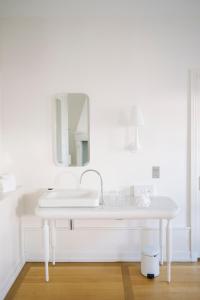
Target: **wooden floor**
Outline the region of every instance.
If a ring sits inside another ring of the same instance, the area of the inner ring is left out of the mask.
[[[50,280],[47,284],[44,280],[44,267],[42,263],[27,263],[9,292],[5,300],[84,300],[159,300],[171,300],[175,299],[182,300],[200,300],[200,263],[189,263],[173,264],[172,271],[173,280],[171,284],[166,283],[166,266],[161,267],[161,273],[158,278],[151,280],[144,277],[140,274],[140,264],[136,263],[57,263],[56,266],[50,266]]]

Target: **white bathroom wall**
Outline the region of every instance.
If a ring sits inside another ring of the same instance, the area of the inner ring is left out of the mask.
[[[19,188],[17,191],[8,193],[4,195],[0,194],[0,246],[1,244],[0,251],[0,299],[3,300],[8,291],[12,285],[18,274],[23,266],[24,263],[21,246],[21,233],[20,218],[21,210],[20,206],[21,196],[21,191]]]
[[[5,146],[13,161],[13,166],[18,182],[22,184],[26,191],[25,202],[26,214],[33,214],[35,202],[34,193],[40,188],[54,185],[54,179],[62,171],[72,172],[72,179],[66,175],[66,186],[70,186],[74,175],[78,177],[84,168],[57,168],[53,162],[52,143],[52,98],[54,94],[63,92],[86,93],[90,98],[91,159],[88,166],[99,170],[103,175],[105,191],[138,183],[156,184],[158,194],[171,196],[180,206],[181,212],[174,222],[176,228],[174,232],[175,250],[180,259],[190,257],[189,230],[190,223],[188,218],[189,204],[187,197],[187,78],[189,69],[198,67],[200,63],[199,49],[200,5],[199,1],[147,1],[62,1],[40,2],[36,1],[29,6],[23,1],[21,6],[10,0],[3,3],[0,23],[2,74],[5,127]],[[132,105],[140,105],[144,113],[145,125],[141,130],[141,138],[142,150],[134,155],[125,149],[128,144],[126,122]],[[109,237],[94,231],[92,236],[86,227],[78,239],[90,247],[94,242],[95,237],[98,242],[106,245],[109,252],[116,251],[116,258],[120,251],[120,242],[124,235],[120,230],[118,238],[113,232]],[[28,260],[39,257],[39,242],[40,222],[27,216],[24,221],[24,227],[29,233],[25,242]],[[82,243],[77,244],[71,236],[72,253],[77,253],[73,259],[82,260]],[[153,165],[161,167],[161,178],[152,180],[151,171]],[[126,244],[124,253],[133,251],[135,242],[139,248],[139,238],[135,236],[134,243]],[[92,186],[96,184],[96,177],[88,174],[87,185]],[[98,260],[98,246],[92,248],[93,254]],[[106,251],[102,255],[102,260],[110,258]],[[94,222],[91,228],[102,227]],[[36,249],[32,252],[31,239]],[[61,245],[57,252],[62,250]]]
[[[21,232],[20,215],[22,211],[21,198],[22,191],[19,187],[16,192],[11,192],[3,195],[0,191],[0,258],[0,300],[3,300],[8,291],[12,285],[18,274],[20,272],[24,262],[22,255],[21,242]],[[4,138],[4,124],[3,120],[4,116],[3,109],[3,92],[2,75],[1,60],[0,63],[0,174],[1,174],[7,171],[8,163],[7,155],[5,153],[5,149],[3,144]]]
[[[3,114],[3,101],[2,97],[3,99],[2,94],[2,78],[1,65],[0,68],[0,168],[2,165],[2,134],[3,130],[2,129],[3,124],[2,120]]]

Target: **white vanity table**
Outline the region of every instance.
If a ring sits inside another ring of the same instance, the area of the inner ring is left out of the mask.
[[[167,281],[170,282],[171,280],[171,220],[177,215],[178,211],[178,207],[174,201],[167,197],[156,197],[151,197],[151,205],[147,208],[139,208],[135,206],[131,205],[127,206],[119,205],[121,206],[102,205],[97,207],[91,208],[59,208],[37,207],[35,212],[37,216],[41,217],[43,219],[44,245],[45,274],[45,280],[48,281],[49,277],[48,265],[50,257],[49,252],[50,254],[50,232],[51,234],[51,243],[53,259],[52,260],[54,265],[55,263],[56,232],[55,229],[55,220],[62,219],[69,219],[72,225],[72,220],[79,219],[94,219],[92,220],[101,219],[155,219],[159,220],[159,230],[160,252],[160,256],[161,264],[163,264],[163,220],[167,220],[166,235],[166,245],[167,267]]]
[[[70,221],[70,228],[73,229],[73,220],[111,220],[122,219],[126,220],[143,219],[153,219],[159,221],[160,260],[161,265],[163,262],[163,220],[167,220],[166,235],[167,279],[169,283],[171,279],[171,228],[170,230],[171,220],[178,214],[178,208],[174,201],[166,197],[151,197],[151,202],[148,195],[153,195],[153,191],[141,189],[140,194],[146,195],[151,206],[139,208],[131,199],[134,194],[135,201],[137,197],[135,192],[124,197],[124,201],[117,196],[120,203],[108,203],[105,199],[103,191],[103,181],[101,173],[94,169],[86,169],[80,176],[79,185],[76,189],[72,190],[66,188],[59,190],[55,181],[54,187],[43,193],[38,201],[38,205],[35,212],[43,221],[44,245],[45,275],[46,282],[49,280],[49,274],[48,265],[50,257],[50,243],[52,250],[52,261],[55,265],[56,232],[55,227],[56,220],[66,219]],[[90,134],[89,99],[88,95],[81,93],[67,93],[56,95],[54,101],[54,120],[53,124],[54,132],[54,161],[57,166],[67,167],[86,166],[90,159]],[[99,176],[101,188],[99,192],[90,190],[81,189],[81,185],[84,174],[92,172]],[[138,119],[137,115],[134,119]]]

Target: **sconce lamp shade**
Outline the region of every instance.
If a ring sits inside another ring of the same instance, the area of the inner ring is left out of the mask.
[[[139,127],[144,125],[144,119],[143,114],[141,110],[138,106],[133,106],[131,110],[130,123],[131,126]]]

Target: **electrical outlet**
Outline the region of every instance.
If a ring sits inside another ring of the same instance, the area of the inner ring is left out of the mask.
[[[135,185],[131,187],[131,195],[135,197],[137,197],[145,194],[151,196],[153,196],[155,194],[155,190],[153,185]]]
[[[152,178],[160,178],[160,167],[158,166],[153,166],[152,169]]]

